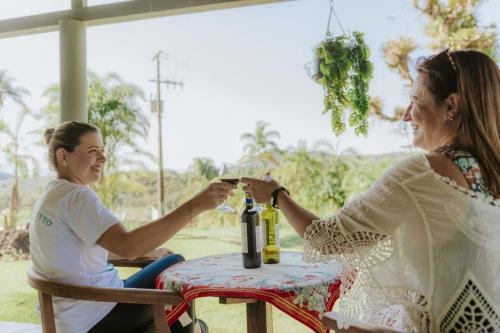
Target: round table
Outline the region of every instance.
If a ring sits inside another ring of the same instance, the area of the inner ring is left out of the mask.
[[[177,291],[184,297],[184,301],[166,312],[167,322],[171,324],[185,311],[189,303],[199,297],[215,296],[221,298],[221,303],[236,303],[238,299],[247,304],[247,331],[253,333],[270,331],[268,326],[270,308],[269,303],[319,333],[329,331],[322,326],[320,319],[320,313],[331,310],[339,295],[341,267],[335,262],[330,262],[327,267],[325,263],[305,263],[302,258],[302,253],[294,252],[282,252],[280,263],[270,265],[264,264],[258,269],[245,269],[242,265],[242,257],[240,253],[216,255],[178,263],[166,269],[157,279],[157,288]]]

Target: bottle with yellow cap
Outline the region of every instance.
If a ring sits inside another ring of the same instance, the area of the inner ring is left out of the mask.
[[[278,212],[272,205],[268,203],[265,208],[261,213],[261,220],[262,242],[262,252],[263,262],[266,264],[275,264],[280,262],[280,250],[279,229]]]

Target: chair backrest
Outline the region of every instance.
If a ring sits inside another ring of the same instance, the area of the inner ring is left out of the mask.
[[[143,304],[151,304],[153,309],[153,314],[157,333],[170,333],[170,329],[166,323],[164,308],[166,304],[173,305],[178,304],[182,301],[182,297],[178,293],[172,291],[132,288],[107,288],[84,286],[68,284],[51,281],[40,274],[31,267],[27,271],[28,284],[38,291],[39,302],[42,322],[42,328],[44,333],[56,333],[55,324],[54,311],[52,301],[52,296],[62,297],[80,300],[108,302]]]

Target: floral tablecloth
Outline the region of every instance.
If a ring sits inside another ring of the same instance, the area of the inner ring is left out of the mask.
[[[243,269],[241,254],[221,254],[178,263],[166,269],[157,279],[157,289],[175,290],[185,298],[183,302],[166,311],[166,317],[169,325],[173,324],[187,308],[189,303],[196,298],[212,296],[221,297],[240,297],[260,300],[270,303],[287,314],[309,327],[316,332],[327,332],[320,323],[320,314],[331,310],[339,295],[341,266],[334,263],[329,263],[328,270],[324,263],[305,263],[302,259],[302,253],[294,252],[281,252],[281,263],[270,265],[264,264],[258,269]]]

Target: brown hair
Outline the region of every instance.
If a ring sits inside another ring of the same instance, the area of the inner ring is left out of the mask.
[[[469,50],[450,51],[446,50],[433,56],[420,59],[417,65],[418,71],[427,73],[428,77],[426,84],[430,92],[438,103],[442,103],[451,93],[456,93],[460,99],[458,113],[454,119],[454,123],[456,127],[456,143],[461,147],[470,151],[478,160],[486,186],[492,195],[497,198],[500,196],[500,70],[494,60],[485,54],[478,51]]]
[[[46,142],[49,145],[48,154],[50,164],[57,169],[58,165],[57,161],[56,152],[59,148],[63,148],[69,152],[73,152],[76,146],[80,145],[80,138],[87,133],[95,133],[100,132],[98,128],[88,123],[76,121],[68,121],[59,125],[56,129],[52,128],[47,129],[44,134]]]

